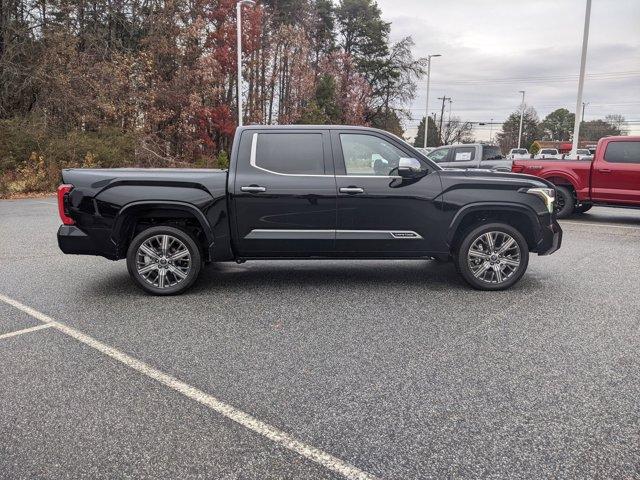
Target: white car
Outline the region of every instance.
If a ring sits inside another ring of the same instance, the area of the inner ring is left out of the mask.
[[[543,148],[536,154],[534,158],[537,159],[562,159],[562,155],[557,149],[551,148]]]
[[[569,160],[591,160],[593,159],[593,155],[589,149],[578,149],[574,152],[576,153],[572,152],[564,156],[564,159]]]
[[[507,159],[528,159],[530,158],[530,154],[527,149],[523,148],[515,148],[510,150],[507,156]]]

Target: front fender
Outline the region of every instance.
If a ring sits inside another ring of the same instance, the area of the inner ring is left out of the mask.
[[[505,202],[476,202],[462,207],[457,211],[450,224],[447,235],[447,243],[451,245],[458,228],[463,221],[465,217],[476,212],[489,210],[493,213],[508,212],[516,212],[524,214],[528,218],[532,225],[535,239],[536,244],[541,238],[540,229],[540,224],[537,214],[534,209],[524,204]]]

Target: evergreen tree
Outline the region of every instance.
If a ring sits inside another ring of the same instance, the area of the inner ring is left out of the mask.
[[[439,140],[438,127],[433,119],[433,117],[429,116],[428,142],[428,146],[431,147],[439,146]],[[418,127],[418,131],[414,141],[414,146],[420,148],[424,147],[425,116],[424,118],[423,116]]]
[[[543,138],[546,140],[567,141],[571,140],[575,119],[575,115],[564,108],[560,108],[547,115],[540,125],[543,133]]]
[[[507,152],[511,149],[517,147],[520,121],[520,111],[515,111],[503,123],[501,131],[496,134],[496,137],[503,153]],[[536,140],[540,140],[540,133],[539,121],[537,113],[533,107],[527,107],[524,112],[523,123],[522,138],[521,147],[530,149],[532,143]]]

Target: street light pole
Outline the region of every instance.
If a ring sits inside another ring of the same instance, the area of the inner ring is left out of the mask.
[[[572,146],[572,152],[574,155],[578,147],[580,126],[580,117],[578,114],[582,101],[584,80],[586,63],[586,58],[589,32],[591,5],[591,0],[586,0],[586,6],[584,26],[579,79],[576,105],[574,127]]]
[[[492,130],[493,122],[493,118],[491,118],[490,121],[490,138],[489,140],[491,144],[492,142]]]
[[[584,121],[586,106],[590,103],[588,102],[582,102],[582,115],[581,122],[584,123]]]
[[[427,58],[428,63],[427,70],[427,80],[426,103],[425,119],[424,136],[424,148],[427,148],[428,144],[428,140],[429,110],[429,99],[430,83],[431,63],[431,59],[435,57],[440,57],[442,54],[435,54],[433,55],[428,55]]]
[[[236,5],[237,23],[237,87],[238,109],[238,126],[243,126],[242,87],[242,32],[241,25],[242,27],[241,19],[242,5],[255,5],[255,1],[251,0],[239,0]]]
[[[523,126],[523,120],[525,104],[525,91],[519,91],[519,93],[522,93],[522,98],[521,111],[520,122],[518,140],[518,148],[522,147],[521,146],[521,141]]]

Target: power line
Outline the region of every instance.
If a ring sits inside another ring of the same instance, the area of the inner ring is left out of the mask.
[[[504,84],[525,83],[552,83],[573,82],[578,79],[578,75],[558,75],[554,76],[536,76],[514,77],[481,78],[461,80],[454,80],[446,82],[434,82],[433,85],[473,85],[477,86],[486,85]],[[599,81],[604,80],[614,80],[631,79],[640,76],[640,71],[626,71],[624,72],[608,72],[589,74],[586,75],[587,79]],[[417,83],[424,83],[422,80]]]

